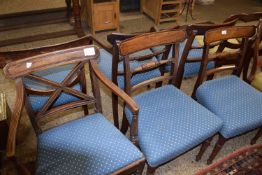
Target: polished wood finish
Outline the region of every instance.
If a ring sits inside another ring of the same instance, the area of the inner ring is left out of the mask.
[[[93,40],[92,40],[91,36],[87,36],[73,41],[68,41],[70,42],[55,45],[37,48],[35,48],[24,50],[13,50],[4,52],[0,52],[0,68],[3,68],[6,64],[16,60],[24,59],[24,58],[33,56],[37,55],[51,52],[55,51],[69,48],[74,47],[80,46],[87,45],[91,44]]]
[[[201,66],[197,80],[194,89],[193,96],[195,97],[196,90],[204,81],[207,76],[207,81],[212,79],[215,73],[227,70],[232,70],[232,74],[240,77],[241,72],[242,72],[245,60],[249,58],[247,56],[249,51],[251,48],[253,42],[254,44],[254,39],[253,39],[256,35],[256,26],[236,26],[232,27],[226,27],[215,29],[210,30],[206,32],[204,40],[205,45],[204,48],[204,54],[201,62]],[[234,55],[238,59],[231,64],[233,65],[216,64],[216,67],[210,70],[207,70],[208,61],[212,60],[223,63],[228,57],[228,52],[224,51],[225,48],[233,48],[237,50],[237,52],[229,53]],[[209,165],[213,160],[228,139],[225,139],[221,134],[207,162]],[[209,54],[209,50],[215,42],[220,44],[215,54]],[[197,157],[197,160],[201,158],[206,149],[206,145],[202,145],[201,149]],[[230,43],[229,39],[240,39],[242,43],[236,44]]]
[[[178,19],[180,10],[181,8],[181,0],[141,0],[141,6],[140,4],[141,12],[146,14],[152,18],[157,26],[162,22],[172,21],[176,21]]]
[[[153,84],[153,85],[157,84],[165,82],[169,82],[170,84],[174,84],[174,80],[176,77],[176,72],[175,65],[178,59],[177,54],[174,54],[172,58],[168,59],[168,56],[172,46],[175,48],[179,45],[178,44],[188,39],[188,42],[186,43],[187,49],[192,43],[189,42],[193,40],[193,35],[188,36],[186,30],[181,29],[177,30],[168,30],[157,32],[145,33],[141,35],[138,35],[118,43],[117,52],[114,52],[117,58],[122,58],[124,63],[124,74],[123,72],[125,83],[125,92],[131,95],[136,91]],[[131,84],[131,79],[133,75],[150,71],[156,69],[160,69],[164,68],[169,63],[172,67],[169,73],[164,74],[164,72],[158,77],[153,78],[140,83],[133,86]],[[157,46],[164,46],[164,48],[158,52],[151,54],[147,54],[136,57],[132,56],[133,53],[147,49]],[[139,61],[147,60],[147,62],[133,70],[130,67],[130,62],[134,60]],[[147,174],[154,174],[157,167],[152,167],[148,166]],[[149,61],[154,56],[161,56],[160,61]],[[117,76],[118,75],[123,73],[117,72]],[[188,49],[183,52],[188,53]],[[160,86],[156,85],[156,88]]]
[[[37,135],[44,131],[39,124],[39,121],[43,118],[67,110],[78,107],[86,107],[87,104],[93,104],[96,108],[95,112],[102,112],[102,111],[98,80],[101,82],[107,87],[116,95],[121,98],[132,111],[134,120],[132,124],[130,133],[131,141],[136,145],[138,145],[137,140],[137,121],[139,108],[132,99],[104,76],[99,70],[95,59],[99,56],[99,49],[93,45],[86,45],[84,46],[74,47],[67,49],[55,51],[26,58],[8,63],[4,68],[4,72],[6,76],[15,80],[16,82],[16,101],[10,123],[7,147],[7,160],[13,162],[22,174],[29,174],[22,164],[17,161],[15,157],[16,135],[23,107],[25,106],[33,126]],[[69,64],[76,65],[61,83],[51,81],[33,74],[32,73],[60,66],[66,65]],[[82,84],[81,80],[82,75],[85,79],[84,65],[89,62],[93,96],[90,96],[83,92],[77,91],[71,87],[78,82]],[[42,94],[50,94],[49,98],[44,106],[37,111],[33,111],[28,102],[27,95],[31,93]],[[145,160],[143,158],[136,161],[129,165],[111,174],[124,174],[138,172],[142,172]],[[77,96],[80,100],[55,107],[52,106],[53,102],[57,99],[61,92],[65,92]],[[38,82],[50,85],[54,88],[48,91],[42,90],[31,89],[25,86],[23,81],[25,77],[31,78]],[[84,49],[93,48],[96,54],[88,56],[84,53]]]
[[[186,28],[187,31],[189,35],[193,35],[195,37],[193,38],[194,40],[196,36],[203,36],[204,38],[205,33],[209,30],[218,28],[223,27],[233,26],[236,22],[238,20],[231,20],[231,21],[224,23],[217,24],[212,22],[206,22],[193,24],[182,26],[182,28]],[[177,87],[181,87],[182,82],[184,74],[184,68],[186,63],[197,62],[201,62],[202,58],[202,56],[198,58],[188,58],[185,60],[180,59],[180,65],[179,63],[178,69],[176,81],[176,85]],[[204,45],[195,46],[191,45],[187,50],[189,50],[189,52],[194,49],[204,49]],[[184,53],[188,55],[190,53]],[[191,42],[193,42],[192,40]],[[214,45],[213,46],[214,48]]]
[[[119,23],[119,0],[114,0],[102,1],[102,2],[94,0],[82,0],[82,4],[85,9],[84,11],[84,15],[83,15],[87,22],[92,34],[95,35],[95,32],[103,30],[114,29],[116,29],[118,32],[120,28]]]
[[[74,25],[73,29],[54,32],[23,37],[13,39],[9,39],[0,41],[0,47],[28,42],[53,38],[61,37],[69,35],[76,35],[79,37],[83,37],[84,33],[82,29],[81,21],[80,12],[79,0],[66,0],[67,8],[62,8],[42,10],[25,12],[20,12],[18,13],[1,15],[0,20],[6,25],[0,26],[0,31],[5,31],[18,29],[31,27],[36,26],[52,24],[65,22],[69,22]]]

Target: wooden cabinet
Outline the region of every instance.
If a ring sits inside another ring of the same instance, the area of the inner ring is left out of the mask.
[[[106,30],[111,29],[115,29],[119,32],[119,0],[92,0],[82,0],[82,5],[86,6],[85,7],[85,17],[90,28],[92,34],[94,35],[96,31]]]
[[[172,21],[176,21],[178,19],[180,10],[181,10],[181,6],[182,0],[141,0],[141,12],[146,14],[152,18],[157,26],[162,22]]]

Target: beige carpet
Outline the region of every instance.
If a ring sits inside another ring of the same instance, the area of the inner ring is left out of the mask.
[[[197,19],[195,22],[210,20],[220,22],[229,15],[234,13],[247,12],[262,11],[262,5],[259,0],[216,0],[215,4],[207,6],[196,5],[194,15]],[[184,175],[189,175],[206,166],[207,155],[209,154],[217,138],[215,137],[211,145],[201,161],[195,163],[195,155],[198,153],[199,146],[192,150],[163,166],[158,169],[156,173],[158,175],[169,175],[173,174]],[[36,148],[36,139],[33,131],[27,116],[24,111],[18,133],[18,142],[17,149],[18,156],[21,160],[26,161],[34,159]],[[0,0],[0,14],[25,11],[29,10],[47,8],[52,8],[64,6],[63,1],[53,0],[44,0],[40,1],[26,0]],[[121,14],[121,32],[129,33],[148,30],[154,24],[151,19],[144,15],[139,14],[138,12],[126,14]],[[0,33],[0,38],[5,39],[20,36],[30,35],[43,32],[54,31],[58,29],[71,27],[67,24],[61,25],[51,25],[44,27],[36,27],[28,29],[24,29]],[[221,158],[239,148],[248,144],[251,138],[254,136],[255,132],[250,133],[233,139],[226,144],[223,149],[218,155],[216,160]],[[75,36],[61,38],[27,43],[0,48],[0,50],[9,50],[22,49],[42,46],[64,42],[76,38]],[[3,91],[7,93],[8,103],[12,109],[14,104],[15,96],[14,81],[5,78],[2,71],[0,71],[0,91]],[[110,96],[108,91],[103,88],[103,104],[104,114],[112,121],[112,114]],[[182,90],[190,95],[194,84],[195,78],[191,78],[183,81]],[[113,31],[106,31],[102,32],[98,32],[96,37],[106,44],[106,35]],[[175,21],[170,23],[165,23],[160,25],[160,28],[164,28],[176,25]],[[68,120],[64,118],[51,123],[56,124]],[[178,22],[180,24],[186,23],[184,22],[184,14]],[[89,33],[88,27],[84,24],[85,33]],[[258,142],[262,144],[262,137]],[[190,18],[189,23],[193,22]]]

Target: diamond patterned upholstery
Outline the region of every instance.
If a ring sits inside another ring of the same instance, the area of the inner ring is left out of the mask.
[[[147,160],[148,164],[152,167],[156,167],[169,161],[199,144],[216,133],[222,126],[222,121],[216,116],[178,89],[171,85],[168,85],[152,90],[136,96],[134,98],[140,109],[138,120],[138,133],[139,145]],[[125,112],[129,122],[133,119],[130,110],[126,107]]]
[[[257,128],[262,125],[262,93],[258,91],[237,77],[232,75],[221,78],[209,81],[204,82],[197,90],[196,95],[198,101],[207,108],[223,120],[223,126],[220,131],[221,135],[225,138],[230,138],[246,132],[251,130]]]
[[[37,168],[36,174],[41,175],[71,175],[75,174],[80,175],[106,175],[126,166],[131,163],[141,159],[143,156],[141,152],[123,135],[108,121],[101,114],[97,113],[65,124],[47,131],[38,136],[38,145]]]
[[[62,82],[64,79],[73,68],[73,65],[65,65],[67,66],[62,66],[37,72],[33,74],[42,77],[55,82]],[[31,94],[29,95],[28,96],[28,100],[32,107],[33,111],[36,111],[40,110],[50,97],[47,95],[35,95]],[[32,79],[26,78],[24,78],[25,87],[26,86],[34,89],[43,90],[52,89],[52,86],[48,86],[48,85]],[[62,93],[60,97],[56,100],[53,106],[55,107],[60,105],[79,100],[80,99],[70,94],[64,93]],[[74,85],[74,89],[80,91],[80,86],[81,85],[78,84]]]
[[[112,56],[110,53],[103,49],[100,49],[100,55],[99,62],[98,62],[100,70],[111,80],[112,70]],[[132,78],[131,83],[132,86],[142,82],[149,79],[160,76],[161,74],[159,70],[157,69],[143,73],[134,75]],[[155,61],[157,60],[155,57],[150,60],[142,61],[134,61],[130,62],[131,69],[135,69],[135,68],[140,66],[146,62],[147,61]],[[150,49],[146,49],[148,50],[141,51],[130,55],[130,57],[141,56],[152,53]],[[118,86],[122,89],[124,89],[124,76],[118,76],[117,81],[118,79]],[[119,71],[123,71],[123,61],[120,61],[118,67]]]
[[[184,77],[186,78],[191,77],[197,75],[200,68],[200,62],[197,62],[193,63],[187,63],[185,64],[184,73]],[[189,51],[188,58],[202,58],[203,50],[204,49],[193,49]],[[181,57],[186,44],[186,41],[182,42],[179,49],[179,62],[181,59]],[[153,52],[155,52],[163,49],[163,46],[158,46],[160,47],[156,47],[152,48]],[[214,62],[212,61],[208,63],[207,68],[208,69],[214,68]],[[194,46],[199,46],[199,42],[195,39],[192,44]],[[171,70],[171,66],[169,64],[166,68],[167,71],[169,71]],[[168,58],[172,58],[172,48],[171,51],[168,56]],[[161,58],[161,54],[158,58],[159,59]]]

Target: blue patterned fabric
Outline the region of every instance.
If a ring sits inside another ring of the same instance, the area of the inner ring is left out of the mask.
[[[194,63],[187,63],[185,64],[184,73],[184,78],[192,77],[193,76],[197,75],[200,68],[201,63],[200,62],[196,62]],[[193,58],[202,58],[203,50],[204,49],[194,49],[190,50],[188,55],[188,59]],[[186,41],[185,41],[181,43],[179,49],[179,62],[180,62],[182,55],[184,49],[186,44]],[[214,68],[215,64],[214,65],[214,61],[210,61],[207,66],[207,70],[208,69]],[[163,49],[163,46],[159,46],[161,47],[156,47],[152,48],[153,52],[155,52]],[[199,46],[199,44],[197,40],[194,40],[192,44],[194,46]],[[168,56],[169,59],[173,58],[172,57],[172,47],[171,50]],[[170,71],[171,69],[171,65],[168,65],[166,68],[167,71]],[[161,59],[161,55],[160,56],[159,54],[158,59]]]
[[[262,93],[258,91],[237,77],[232,75],[217,79],[204,82],[197,90],[196,96],[198,101],[207,108],[223,120],[223,126],[220,132],[225,138],[230,138],[246,132],[256,128],[262,125]]]
[[[58,83],[62,82],[64,79],[73,68],[74,65],[65,65],[67,66],[61,66],[56,68],[40,71],[33,74],[36,75]],[[40,110],[47,101],[49,97],[48,95],[34,95],[30,94],[27,98],[28,98],[30,104],[31,104],[33,111],[37,111]],[[34,89],[41,90],[54,89],[53,87],[35,80],[34,79],[24,78],[25,87],[26,86]],[[64,93],[62,93],[60,97],[57,99],[53,105],[54,107],[71,102],[73,102],[78,100],[80,99],[70,94]],[[81,89],[79,84],[76,84],[73,88],[76,90],[80,91],[80,89]]]
[[[100,55],[99,62],[98,62],[100,70],[111,80],[112,70],[112,55],[108,52],[103,49],[100,49]],[[147,72],[134,75],[131,80],[131,86],[138,84],[144,81],[152,78],[157,77],[161,75],[160,71],[157,69],[150,71]],[[157,59],[155,57],[150,60],[144,61],[134,61],[130,62],[130,68],[133,69],[134,69],[140,66],[148,61],[156,61]],[[152,53],[149,49],[147,50],[138,52],[131,55],[130,56],[130,57],[134,56],[132,57],[142,56],[148,54],[152,54]],[[118,86],[122,89],[124,89],[124,76],[118,76],[117,80],[118,82]],[[118,70],[121,71],[125,70],[124,69],[123,65],[123,61],[121,61],[118,66]]]
[[[95,114],[79,119],[49,130],[43,133],[38,136],[38,145],[37,168],[36,174],[41,175],[107,175],[136,161],[143,157],[142,153],[123,135],[108,121],[100,114]]]
[[[138,119],[138,133],[139,143],[141,150],[144,154],[149,165],[153,167],[156,167],[171,160],[199,144],[219,131],[222,126],[222,122],[219,118],[202,106],[178,89],[171,85],[167,85],[144,93],[134,97],[134,99],[139,106],[140,109]],[[131,111],[127,108],[124,109],[129,122],[131,122],[132,118]]]

